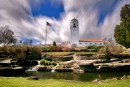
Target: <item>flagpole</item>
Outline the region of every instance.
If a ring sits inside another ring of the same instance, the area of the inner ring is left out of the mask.
[[[46,46],[47,34],[47,20],[46,23],[46,33],[45,40],[45,44]]]

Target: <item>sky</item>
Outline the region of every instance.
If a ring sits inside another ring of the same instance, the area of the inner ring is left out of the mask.
[[[71,41],[70,40],[70,21],[74,18],[76,18],[79,22],[79,32],[80,38],[102,38],[100,39],[109,38],[113,38],[114,33],[114,29],[117,24],[120,24],[120,11],[122,7],[126,4],[130,4],[130,0],[0,0],[0,27],[6,26],[6,25],[10,27],[10,28],[14,33],[17,39],[20,40],[26,41],[27,40],[33,40],[33,43],[36,44],[42,43],[43,44],[45,43],[46,27],[46,22],[48,22],[52,25],[47,27],[47,44],[52,44],[54,40],[58,43]]]

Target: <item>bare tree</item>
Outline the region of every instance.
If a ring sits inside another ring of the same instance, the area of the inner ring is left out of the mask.
[[[16,43],[16,38],[14,36],[14,32],[10,30],[9,26],[3,26],[5,27],[0,27],[0,43],[3,47],[4,46],[8,45],[12,43]]]

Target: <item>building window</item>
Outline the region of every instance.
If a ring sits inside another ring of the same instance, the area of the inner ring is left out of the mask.
[[[95,45],[97,44],[96,42]]]
[[[89,44],[92,45],[92,43]]]
[[[87,44],[86,42],[85,44]]]
[[[74,23],[73,27],[76,27],[76,24]]]
[[[81,42],[80,44],[82,44]]]
[[[102,45],[102,43],[99,44]]]

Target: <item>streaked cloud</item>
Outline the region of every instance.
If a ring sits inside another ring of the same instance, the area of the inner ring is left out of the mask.
[[[46,22],[47,21],[52,24],[53,28],[52,30],[51,27],[48,26],[48,36],[47,43],[51,43],[54,41],[58,42],[58,43],[66,41],[69,41],[70,35],[70,23],[71,19],[75,18],[79,20],[80,38],[109,38],[113,37],[114,29],[116,25],[120,23],[120,13],[121,7],[125,5],[126,4],[130,4],[129,0],[117,0],[117,2],[114,1],[116,0],[55,0],[50,4],[54,4],[55,7],[57,3],[58,4],[63,3],[64,9],[64,13],[59,14],[61,15],[60,19],[52,18],[50,18],[46,16],[41,15],[34,17],[33,18],[32,12],[31,5],[35,3],[35,7],[36,9],[39,5],[39,3],[44,3],[45,0],[1,0],[0,3],[0,26],[9,25],[12,30],[14,31],[16,36],[25,37],[23,38],[33,39],[38,41],[42,43],[44,43],[45,36]],[[99,18],[100,18],[101,12],[104,12],[105,16],[104,14],[104,18],[100,19],[102,22],[99,22]],[[106,12],[108,13],[105,14],[105,12]]]

